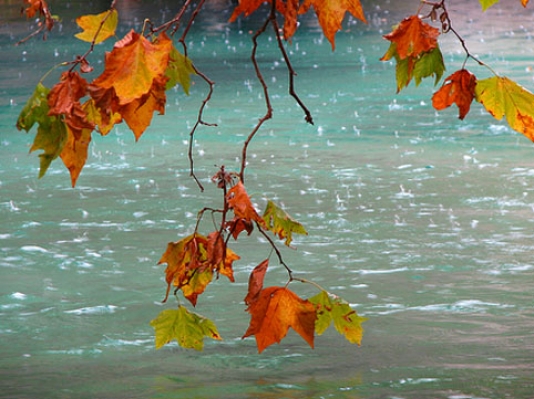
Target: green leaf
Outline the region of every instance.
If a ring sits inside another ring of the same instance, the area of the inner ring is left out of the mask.
[[[178,52],[178,50],[173,46],[170,54],[168,66],[165,74],[169,79],[166,85],[166,90],[173,88],[176,84],[180,84],[187,95],[189,95],[189,91],[191,79],[190,75],[196,74],[191,60],[187,57]]]
[[[480,3],[482,7],[482,10],[485,11],[489,8],[495,4],[499,2],[499,0],[479,0]]]
[[[308,300],[316,306],[317,310],[317,318],[315,326],[315,331],[319,336],[328,328],[332,321],[337,331],[344,336],[351,343],[355,343],[360,345],[363,335],[363,329],[360,324],[368,319],[358,316],[356,312],[350,306],[347,302],[340,298],[325,291],[321,292]]]
[[[397,47],[396,43],[392,42],[386,53],[380,60],[386,61],[395,58],[396,62],[396,72],[397,92],[400,92],[403,88],[408,86],[413,77],[417,86],[420,84],[423,78],[434,76],[436,85],[442,77],[445,70],[445,67],[442,54],[438,45],[432,50],[422,53],[417,57],[408,57],[401,59],[397,51]]]
[[[445,70],[445,67],[442,54],[438,46],[430,51],[425,53],[419,58],[415,62],[413,70],[413,75],[417,86],[421,83],[422,79],[431,76],[435,76],[435,80],[434,84],[436,85],[442,77]]]
[[[50,89],[46,88],[42,83],[38,83],[32,95],[23,108],[18,118],[16,126],[19,130],[24,130],[28,133],[35,123],[42,123],[45,119],[49,119],[48,115],[49,108],[47,98]]]
[[[37,133],[29,152],[40,150],[44,150],[40,155],[40,167],[39,178],[43,177],[52,161],[56,159],[61,153],[67,140],[68,136],[66,125],[60,117],[48,115],[49,107],[47,97],[50,90],[39,83],[31,97],[23,108],[16,123],[17,129],[29,132],[36,122],[38,125]]]
[[[304,227],[300,223],[296,221],[282,209],[278,207],[275,203],[269,200],[263,215],[263,219],[268,229],[278,236],[281,240],[285,238],[285,245],[289,247],[292,240],[292,233],[307,235],[308,234]]]
[[[189,312],[185,307],[180,305],[177,309],[170,309],[164,310],[149,324],[155,329],[155,342],[156,350],[175,339],[179,345],[185,348],[194,349],[200,351],[203,349],[203,343],[204,336],[221,341],[221,338],[214,323],[210,320],[193,312]]]
[[[114,9],[98,14],[94,14],[81,16],[76,19],[78,26],[84,30],[83,31],[74,35],[79,39],[90,43],[94,40],[95,44],[98,44],[115,35],[115,33],[118,23],[118,11]]]
[[[523,134],[534,142],[534,94],[530,92],[515,82],[505,77],[494,76],[490,78],[482,80],[478,80],[475,89],[475,99],[483,105],[489,113],[499,120],[505,116],[507,121],[511,128]]]

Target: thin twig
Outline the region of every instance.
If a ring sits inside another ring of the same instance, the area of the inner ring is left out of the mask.
[[[262,125],[268,120],[272,118],[272,114],[273,112],[267,85],[260,70],[256,57],[258,45],[257,38],[264,33],[269,23],[275,18],[274,9],[275,0],[273,3],[270,14],[262,26],[254,35],[252,39],[253,43],[253,47],[251,56],[251,60],[254,66],[257,77],[261,85],[262,85],[265,99],[265,104],[267,109],[265,115],[261,117],[243,144],[242,152],[241,167],[239,175],[240,180],[244,183],[244,174],[247,162],[247,154],[248,146]]]
[[[277,37],[278,46],[283,56],[286,65],[288,70],[289,86],[289,93],[297,102],[305,114],[305,118],[306,122],[312,125],[314,124],[312,115],[308,108],[305,105],[296,92],[294,88],[294,77],[297,75],[293,68],[287,53],[283,44],[282,39],[279,33],[280,30],[276,19],[272,19],[272,23],[275,35],[276,39]]]

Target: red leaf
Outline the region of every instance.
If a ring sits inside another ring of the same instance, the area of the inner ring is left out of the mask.
[[[470,109],[471,104],[475,96],[475,90],[477,82],[475,75],[464,69],[462,69],[455,72],[445,79],[443,86],[433,95],[432,100],[433,107],[437,110],[442,110],[452,105],[455,102],[459,109],[459,118],[462,119],[466,116]]]
[[[266,273],[269,263],[269,259],[266,259],[263,261],[254,268],[249,277],[248,293],[244,300],[246,305],[250,305],[254,302],[258,300],[260,291],[263,289],[263,285],[264,277]]]
[[[247,310],[251,315],[251,319],[250,324],[243,338],[254,335],[256,339],[258,350],[260,353],[267,347],[274,343],[279,343],[287,334],[289,327],[293,328],[313,349],[314,341],[315,322],[317,317],[316,312],[316,307],[311,302],[302,299],[285,287],[269,287],[260,291],[258,299],[250,304]]]
[[[439,30],[422,21],[417,15],[413,15],[404,19],[397,27],[394,31],[384,36],[384,38],[396,44],[396,52],[401,60],[410,57],[417,58],[420,54],[433,50],[437,45],[437,39],[440,33]],[[380,60],[387,60],[387,54]]]

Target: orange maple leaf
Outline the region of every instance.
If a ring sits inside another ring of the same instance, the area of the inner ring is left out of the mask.
[[[235,282],[232,266],[233,262],[240,259],[240,257],[227,247],[222,235],[217,231],[210,233],[207,237],[207,262],[214,271],[227,277],[231,282]]]
[[[444,83],[440,89],[433,95],[432,100],[433,107],[437,110],[442,110],[452,105],[455,102],[459,109],[459,118],[462,119],[466,116],[470,109],[471,104],[475,96],[476,81],[476,76],[464,68],[455,72],[445,79]]]
[[[137,141],[148,127],[150,125],[154,112],[158,111],[161,116],[165,113],[166,93],[165,95],[166,87],[167,77],[159,77],[154,80],[151,90],[148,93],[137,99],[118,108],[117,111],[122,117],[133,132],[136,140]]]
[[[165,272],[166,276],[167,288],[165,297],[163,303],[167,300],[170,290],[171,284],[184,291],[184,294],[195,306],[196,302],[196,294],[202,292],[207,284],[204,278],[201,282],[198,275],[195,278],[195,274],[201,273],[206,270],[202,267],[207,259],[207,238],[198,234],[193,234],[179,241],[168,243],[167,247],[158,264],[166,263],[167,265]],[[211,281],[211,274],[208,281]],[[201,277],[206,277],[206,274]]]
[[[354,17],[366,23],[367,23],[360,0],[305,0],[299,10],[299,15],[307,12],[312,5],[313,7],[324,34],[331,44],[333,51],[335,48],[335,35],[342,27],[342,22],[346,12],[350,12]]]
[[[72,187],[75,187],[76,183],[81,171],[83,168],[87,159],[87,152],[91,139],[91,134],[94,129],[82,129],[79,133],[78,137],[73,133],[71,129],[67,126],[67,140],[60,155],[63,162],[69,171],[71,178]]]
[[[244,186],[240,180],[235,186],[228,190],[226,198],[230,209],[233,209],[235,217],[232,221],[228,222],[228,226],[235,239],[241,231],[246,230],[250,233],[252,230],[252,223],[255,221],[265,228],[265,221],[258,214],[253,206]]]
[[[245,17],[247,17],[258,9],[262,4],[267,3],[271,3],[271,0],[239,0],[238,4],[230,17],[229,22],[234,22],[237,18],[237,17],[243,13]],[[276,1],[276,7],[278,12],[284,15],[285,9],[285,3],[282,1]]]
[[[247,309],[251,316],[250,324],[243,338],[253,335],[255,335],[258,351],[260,353],[267,347],[274,343],[279,343],[287,334],[289,327],[293,328],[313,349],[314,341],[315,322],[317,317],[316,312],[316,307],[311,302],[302,299],[285,287],[269,287],[260,291],[258,299],[250,304]]]
[[[92,85],[105,89],[114,88],[115,94],[118,98],[120,105],[124,105],[142,97],[152,90],[155,79],[164,77],[166,71],[172,46],[172,42],[164,32],[153,42],[131,30],[124,38],[117,42],[111,52],[106,53],[105,60],[105,68],[102,74],[93,81]]]
[[[406,18],[390,33],[384,36],[384,38],[396,44],[396,51],[400,59],[402,60],[408,57],[415,58],[421,54],[433,50],[437,45],[437,39],[440,33],[439,30],[422,21],[416,14]],[[387,60],[384,55],[381,60]]]
[[[80,138],[83,129],[93,130],[95,125],[91,122],[87,120],[86,113],[82,108],[79,100],[86,95],[88,85],[86,80],[80,76],[77,72],[71,72],[69,71],[62,74],[60,80],[51,90],[48,96],[49,111],[47,115],[51,116],[55,115],[64,117],[64,121],[71,131],[76,140]]]
[[[246,305],[250,305],[254,302],[258,300],[260,292],[262,291],[264,278],[269,264],[269,259],[266,259],[263,261],[254,268],[249,277],[248,290],[247,296],[245,297],[244,301]]]

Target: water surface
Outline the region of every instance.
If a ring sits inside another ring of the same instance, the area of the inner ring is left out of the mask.
[[[28,25],[18,22],[18,5],[2,2],[7,11],[0,29],[0,252],[0,398],[531,398],[534,391],[533,300],[534,149],[530,141],[484,113],[476,103],[466,121],[458,121],[456,108],[437,113],[431,107],[432,82],[395,94],[394,65],[378,61],[388,47],[381,37],[397,21],[416,10],[418,3],[384,2],[368,4],[369,26],[347,21],[345,32],[337,34],[335,54],[312,20],[307,20],[289,48],[297,72],[296,87],[314,116],[315,126],[306,125],[301,111],[287,94],[287,75],[271,37],[262,40],[261,65],[271,89],[275,113],[251,146],[246,187],[261,210],[269,198],[280,203],[309,230],[309,236],[296,238],[297,251],[283,250],[284,259],[295,271],[347,299],[367,320],[362,347],[351,345],[332,330],[317,338],[315,351],[291,331],[287,339],[258,356],[253,339],[241,340],[248,322],[243,303],[249,271],[269,254],[256,235],[231,246],[243,259],[236,263],[236,284],[220,279],[199,299],[197,311],[216,321],[224,342],[207,341],[202,354],[170,345],[156,352],[149,322],[161,309],[164,292],[163,267],[156,265],[167,243],[192,232],[198,209],[220,204],[219,191],[208,182],[218,165],[239,169],[240,145],[264,110],[260,87],[249,64],[250,34],[259,22],[253,20],[227,25],[228,11],[213,3],[211,16],[194,27],[189,55],[216,83],[217,91],[204,116],[219,127],[199,129],[195,149],[197,173],[207,188],[202,194],[188,175],[187,138],[207,87],[197,78],[187,98],[178,90],[169,94],[166,116],[158,117],[138,143],[123,124],[105,138],[94,136],[88,161],[75,189],[59,160],[52,165],[44,179],[38,180],[38,157],[26,154],[34,135],[19,132],[13,127],[24,102],[48,67],[86,50],[72,38],[72,16],[89,10],[84,2],[63,2],[55,9],[65,15],[62,29],[46,41],[34,40],[19,48],[12,43],[25,34]],[[507,1],[481,16],[477,3],[453,1],[449,5],[456,28],[462,32],[471,50],[495,69],[533,89],[532,10]],[[173,4],[159,1],[147,11],[142,2],[122,3],[123,34],[133,26],[139,27],[146,12],[156,20],[173,15]],[[441,44],[450,73],[461,66],[464,57],[451,37]],[[273,261],[268,284],[285,284],[288,275]],[[316,294],[315,288],[299,284],[290,286],[303,296]],[[481,78],[490,76],[486,70],[470,65]]]

